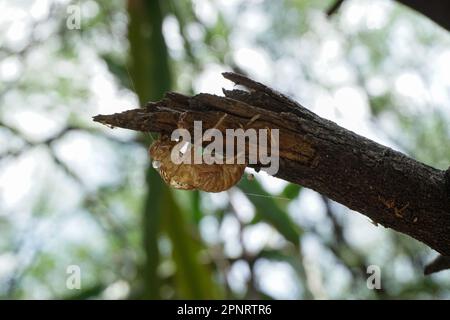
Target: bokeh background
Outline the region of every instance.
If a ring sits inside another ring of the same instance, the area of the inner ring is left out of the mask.
[[[448,168],[450,156],[450,34],[414,11],[388,0],[347,0],[331,19],[325,13],[335,0],[111,0],[88,1],[42,0],[0,0],[0,207],[0,297],[4,299],[122,299],[227,298],[250,299],[343,299],[450,298],[450,271],[423,277],[423,266],[437,254],[415,240],[371,223],[369,219],[309,190],[258,172],[253,181],[245,178],[233,189],[217,194],[171,190],[164,185],[149,161],[147,150],[153,136],[104,127],[90,120],[96,113],[108,114],[140,106],[151,100],[160,100],[166,91],[174,90],[187,94],[202,92],[218,93],[232,85],[221,78],[222,70],[242,72],[295,98],[312,111],[362,135],[389,146],[437,168]],[[81,267],[81,288],[73,291],[66,287],[67,267],[73,265]],[[382,290],[370,290],[366,285],[368,265],[380,266]],[[78,9],[80,13],[80,28],[72,28]]]

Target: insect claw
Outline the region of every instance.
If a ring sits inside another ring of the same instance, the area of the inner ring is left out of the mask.
[[[217,129],[222,123],[224,120],[224,119],[229,115],[225,113],[218,121],[214,126],[213,129]]]
[[[259,114],[255,115],[249,120],[249,122],[245,125],[248,126],[252,124],[257,120],[259,119],[261,115]]]

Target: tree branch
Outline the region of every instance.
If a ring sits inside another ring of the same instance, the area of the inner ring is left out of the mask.
[[[441,0],[396,0],[398,2],[420,13],[436,23],[450,32],[450,2]],[[327,16],[329,17],[335,14],[340,8],[345,0],[336,0],[332,4],[326,11]]]
[[[433,21],[449,31],[450,31],[450,2],[446,1],[438,0],[429,0],[425,1],[421,0],[398,0],[396,1],[405,5],[426,16]]]
[[[328,17],[330,17],[336,13],[340,8],[345,0],[337,0],[327,9],[326,13]]]
[[[445,270],[450,268],[450,257],[441,255],[439,255],[430,263],[425,267],[424,272],[425,275],[429,275],[438,272]]]
[[[312,189],[344,205],[369,217],[375,222],[403,233],[423,242],[443,255],[450,256],[450,196],[448,191],[445,171],[436,169],[414,160],[403,154],[354,133],[318,116],[287,97],[261,84],[241,75],[233,73],[223,73],[224,77],[247,88],[249,91],[235,90],[230,91],[224,90],[225,97],[203,94],[191,97],[169,92],[164,99],[155,103],[148,103],[145,108],[130,110],[115,115],[97,115],[93,120],[107,125],[147,132],[147,131],[170,133],[179,125],[192,131],[194,120],[202,120],[204,130],[211,128],[227,112],[227,116],[223,122],[223,128],[238,128],[240,124],[244,124],[257,114],[261,116],[250,126],[255,129],[266,128],[279,129],[279,148],[280,168],[276,176],[280,178]]]

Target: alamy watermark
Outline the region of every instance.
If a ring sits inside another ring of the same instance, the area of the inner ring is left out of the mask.
[[[380,290],[381,288],[381,269],[379,266],[375,265],[369,265],[367,268],[366,273],[371,275],[366,279],[366,284],[368,289],[373,290],[375,289]]]
[[[67,15],[66,22],[66,27],[70,30],[80,30],[81,28],[81,5],[79,4],[72,4],[67,7],[67,12],[66,10]]]
[[[237,129],[225,129],[225,138],[221,130],[214,128],[207,129],[203,134],[202,121],[194,121],[194,134],[193,141],[189,130],[182,128],[177,129],[172,132],[171,140],[179,142],[173,148],[171,152],[171,161],[175,164],[238,164],[258,164],[263,165],[261,169],[274,176],[279,170],[279,129],[259,129],[257,130],[252,128],[245,130],[241,128]],[[203,142],[210,142],[204,149]],[[246,150],[248,150],[248,154],[246,158]]]
[[[81,288],[81,268],[77,265],[68,265],[66,269],[67,278],[66,281],[66,288],[70,290],[80,290]]]

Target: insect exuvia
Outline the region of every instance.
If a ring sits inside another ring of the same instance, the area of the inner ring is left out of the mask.
[[[190,190],[196,189],[208,192],[219,192],[227,190],[239,182],[248,163],[234,163],[230,164],[226,163],[214,163],[210,164],[204,163],[196,163],[192,161],[189,163],[174,163],[172,157],[172,150],[179,142],[171,140],[170,136],[166,134],[162,134],[149,148],[149,153],[153,161],[153,167],[159,171],[160,175],[165,182],[172,187],[177,189]],[[194,145],[189,143],[188,148],[191,148],[190,156],[194,158]],[[213,128],[217,128],[227,115],[225,114]],[[247,125],[256,120],[260,116],[254,116]]]
[[[237,183],[241,179],[247,164],[208,164],[204,163],[198,164],[193,163],[189,164],[182,163],[176,165],[171,159],[171,153],[173,148],[178,142],[170,140],[170,136],[163,135],[150,146],[149,153],[153,160],[153,166],[157,168],[163,180],[169,185],[177,189],[190,190],[197,189],[209,192],[219,192],[227,190]]]

